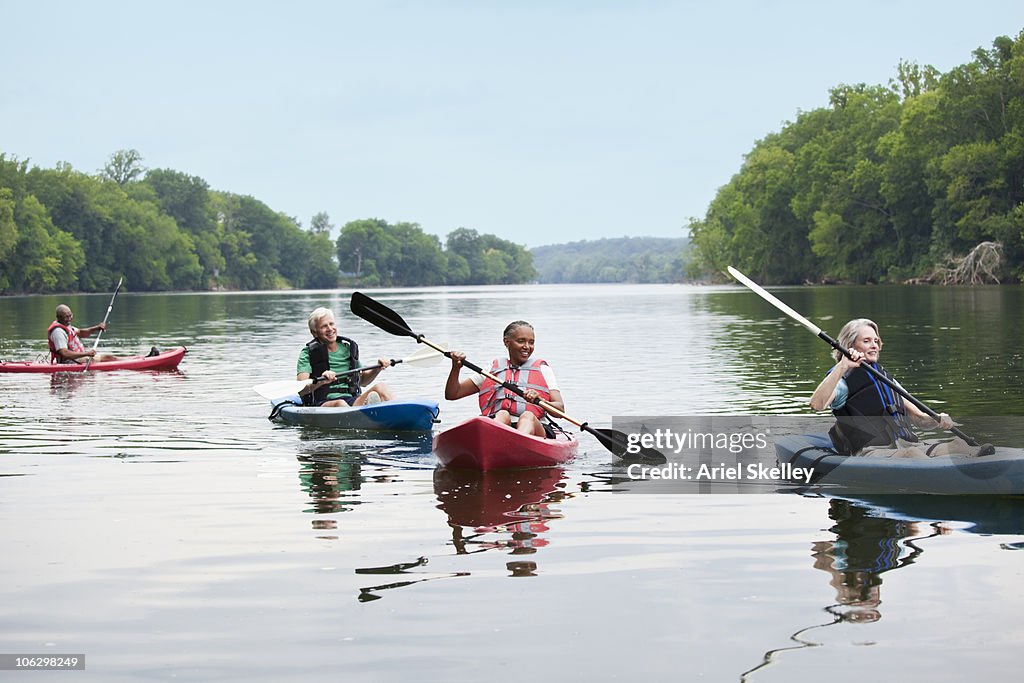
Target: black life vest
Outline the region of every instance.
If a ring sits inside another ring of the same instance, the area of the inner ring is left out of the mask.
[[[895,446],[897,437],[912,442],[918,441],[907,416],[905,404],[899,393],[861,367],[855,367],[845,377],[849,392],[845,405],[832,411],[837,420],[829,432],[834,447],[838,453],[851,455],[868,446]],[[892,376],[879,364],[872,366],[888,379],[892,380]]]
[[[337,373],[359,367],[358,346],[354,340],[338,335],[337,340],[338,344],[346,344],[349,349],[349,368],[330,368],[329,353],[327,347],[316,339],[310,341],[306,346],[308,351],[312,378],[317,378],[330,369]],[[355,397],[361,394],[360,373],[352,373],[347,375],[340,376],[332,383],[316,389],[303,397],[304,405],[318,405],[324,402],[330,393],[339,393]]]

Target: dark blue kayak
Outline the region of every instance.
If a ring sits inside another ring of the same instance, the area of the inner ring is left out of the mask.
[[[336,407],[330,408],[295,405],[298,396],[275,401],[276,418],[287,424],[309,426],[325,429],[354,430],[430,432],[437,421],[439,406],[437,401],[421,399],[410,399],[389,401],[355,407]]]
[[[782,436],[774,441],[779,464],[788,464],[795,468],[813,468],[811,485],[833,485],[865,493],[895,493],[1024,495],[1024,449],[997,447],[994,453],[979,457],[963,455],[946,455],[927,458],[892,458],[873,456],[846,456],[835,453],[828,435],[823,433]]]

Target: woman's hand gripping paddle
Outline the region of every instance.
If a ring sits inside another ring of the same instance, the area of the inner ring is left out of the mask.
[[[360,292],[353,292],[351,299],[351,309],[354,314],[384,331],[397,336],[406,336],[430,347],[450,358],[450,352],[411,330],[402,317],[388,307]],[[569,416],[548,402],[539,399],[534,402],[550,414],[570,422],[596,438],[606,449],[623,460],[637,460],[655,464],[661,464],[667,461],[664,455],[658,451],[650,448],[642,448],[635,454],[626,451],[630,445],[626,434],[612,429],[594,428]],[[463,360],[463,365],[525,398],[522,389],[511,383],[504,383],[495,376],[467,360]]]

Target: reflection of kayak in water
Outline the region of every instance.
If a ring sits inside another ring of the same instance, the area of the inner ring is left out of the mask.
[[[316,407],[286,403],[275,407],[274,416],[286,424],[316,427],[325,429],[369,430],[380,431],[410,431],[427,432],[431,431],[439,410],[437,401],[416,399],[381,402],[352,407]]]
[[[544,518],[544,511],[536,508],[554,498],[553,494],[561,495],[560,483],[563,476],[562,468],[541,468],[522,471],[504,471],[478,472],[437,468],[434,473],[434,490],[439,503],[437,507],[448,515],[449,524],[466,527],[491,527],[513,523],[532,518]],[[553,517],[561,515],[547,515]]]
[[[151,356],[133,356],[105,362],[94,362],[88,365],[88,372],[122,370],[172,370],[178,366],[187,351],[186,347],[182,346]],[[0,361],[0,373],[51,373],[84,372],[87,368],[86,364],[19,361]]]
[[[971,494],[1024,495],[1024,450],[998,447],[993,454],[979,457],[945,455],[928,458],[892,458],[868,456],[847,456],[836,454],[827,434],[804,434],[780,437],[774,442],[778,461],[796,468],[813,468],[811,483],[838,485],[846,489],[871,493],[894,492],[944,494]]]
[[[554,438],[542,438],[522,433],[487,417],[475,416],[438,434],[434,439],[434,452],[441,464],[450,467],[485,471],[498,469],[552,467],[565,463],[576,455],[578,441],[571,434],[561,433]]]
[[[993,535],[1024,535],[1024,499],[1014,497],[965,495],[961,496],[940,496],[921,494],[872,494],[828,492],[824,494],[831,499],[840,499],[864,510],[867,517],[882,518],[898,522],[936,522],[951,523],[959,530],[974,534]]]
[[[448,523],[452,530],[452,543],[459,555],[504,548],[514,555],[532,554],[549,543],[544,534],[549,531],[548,522],[563,515],[549,505],[562,499],[563,493],[560,482],[563,476],[562,468],[545,468],[480,472],[439,468],[434,472],[434,489],[439,502],[438,508],[448,514]],[[536,569],[536,563],[507,567],[515,576],[530,576]],[[463,528],[470,528],[475,532],[467,537]]]

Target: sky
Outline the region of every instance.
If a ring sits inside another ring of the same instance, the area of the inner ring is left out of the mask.
[[[755,142],[807,111],[827,105],[829,90],[839,84],[887,84],[901,59],[931,65],[943,72],[971,60],[973,50],[1024,30],[1024,3],[1019,0],[815,1],[537,1],[278,2],[215,0],[156,3],[95,0],[91,3],[0,0],[0,153],[49,169],[64,161],[81,172],[97,173],[117,149],[138,149],[147,168],[165,168],[200,177],[213,189],[254,197],[309,226],[313,214],[326,211],[335,227],[363,218],[415,223],[441,238],[462,226],[531,247],[578,240],[628,236],[684,237],[690,217],[702,218],[717,190],[735,174]]]

